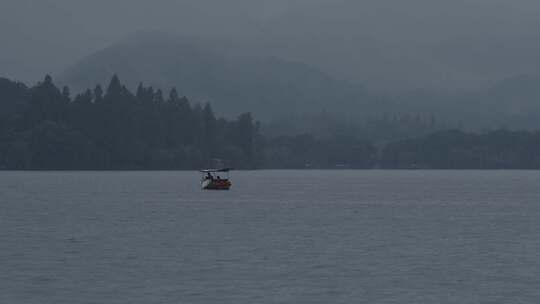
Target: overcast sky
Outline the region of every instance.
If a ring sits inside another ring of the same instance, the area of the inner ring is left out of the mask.
[[[237,26],[254,26],[256,21],[285,10],[288,4],[271,1],[236,0],[230,1],[188,0],[179,1],[169,0],[148,1],[144,0],[96,0],[90,1],[68,0],[1,0],[0,5],[0,34],[2,41],[0,51],[0,71],[1,75],[27,80],[33,79],[46,72],[56,72],[83,56],[113,43],[131,33],[148,30],[166,30],[197,34],[215,31],[219,34],[227,34]]]
[[[228,39],[252,45],[279,56],[316,65],[335,75],[376,86],[395,85],[403,80],[404,86],[418,86],[422,84],[470,82],[508,77],[522,73],[533,73],[539,66],[540,43],[539,26],[540,2],[531,0],[281,0],[98,0],[90,1],[68,0],[0,0],[0,75],[32,83],[46,73],[58,73],[81,58],[118,41],[133,33],[151,30],[161,30],[196,36]]]

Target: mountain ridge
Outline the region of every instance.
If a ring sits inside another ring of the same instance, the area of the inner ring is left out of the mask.
[[[107,82],[113,74],[117,74],[131,89],[141,83],[165,89],[175,87],[183,94],[197,101],[204,102],[211,102],[217,111],[226,115],[238,112],[238,110],[255,112],[264,119],[293,113],[300,114],[323,110],[327,107],[347,106],[364,96],[364,88],[337,80],[315,67],[302,63],[285,60],[272,56],[247,54],[225,45],[213,45],[208,42],[181,38],[180,36],[157,35],[146,36],[129,39],[101,50],[86,57],[67,69],[57,77],[58,82],[79,90]]]

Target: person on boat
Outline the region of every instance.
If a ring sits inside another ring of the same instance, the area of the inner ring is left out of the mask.
[[[218,181],[222,179],[221,178],[218,174],[217,179]]]
[[[206,178],[208,180],[213,180],[213,178],[211,174],[209,173],[211,172],[208,172]]]

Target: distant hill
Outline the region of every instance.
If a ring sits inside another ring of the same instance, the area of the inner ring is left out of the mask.
[[[218,113],[229,115],[244,111],[252,111],[261,119],[272,119],[278,117],[300,115],[328,110],[347,112],[349,107],[355,107],[365,96],[363,89],[334,79],[322,71],[305,64],[287,61],[274,57],[244,55],[242,50],[236,50],[228,46],[193,40],[171,35],[157,34],[137,36],[97,52],[79,61],[57,77],[58,83],[67,84],[76,91],[95,86],[97,83],[106,84],[112,75],[116,74],[132,89],[141,82],[167,90],[175,86],[180,93],[200,102],[211,102]]]
[[[492,83],[514,75],[536,73],[540,68],[540,17],[540,2],[533,0],[320,0],[228,0],[169,0],[157,5],[152,1],[136,0],[115,0],[76,1],[70,0],[27,1],[8,0],[0,2],[0,35],[2,42],[0,53],[0,76],[31,82],[41,79],[46,72],[55,74],[81,57],[118,41],[130,33],[151,30],[168,31],[183,35],[230,41],[244,46],[236,49],[252,48],[258,50],[252,54],[266,54],[289,60],[302,62],[321,69],[333,76],[373,88],[396,92],[413,89],[444,89],[449,90],[486,88]],[[213,44],[219,53],[222,46]]]
[[[492,85],[487,89],[478,89],[474,91],[453,93],[424,90],[402,92],[390,95],[370,92],[345,81],[339,81],[326,73],[310,65],[257,54],[254,49],[246,49],[219,41],[199,40],[159,33],[135,36],[84,58],[59,75],[56,82],[69,85],[76,92],[99,84],[107,84],[113,74],[118,74],[122,81],[133,90],[140,82],[166,90],[176,87],[180,93],[197,102],[210,102],[218,114],[230,117],[245,111],[253,112],[258,119],[267,122],[271,121],[290,125],[293,121],[299,126],[306,125],[302,117],[311,116],[311,120],[319,114],[328,112],[336,119],[354,123],[373,116],[377,117],[407,114],[420,115],[427,117],[432,115],[451,126],[463,125],[467,128],[478,129],[505,127],[514,128],[540,128],[540,77],[528,74],[508,78]],[[318,125],[316,118],[312,125]],[[303,127],[294,127],[300,131]]]
[[[317,5],[305,6],[285,13],[272,19],[265,24],[264,46],[275,54],[287,58],[297,58],[310,64],[314,64],[328,72],[360,82],[370,88],[382,88],[396,91],[419,88],[464,89],[486,88],[492,83],[513,75],[535,73],[539,68],[540,41],[538,33],[540,6],[538,1],[524,0],[362,0],[327,0]]]
[[[524,74],[511,77],[499,82],[488,90],[482,98],[485,102],[487,111],[497,113],[501,118],[501,125],[516,128],[540,128],[540,76],[533,74]]]
[[[432,112],[439,118],[451,122],[458,123],[468,129],[480,130],[498,128],[525,129],[540,129],[540,76],[533,74],[521,74],[496,82],[486,89],[457,93],[441,93],[425,92],[421,94],[405,94],[397,95],[390,103],[394,106],[402,106],[402,109],[414,112]]]

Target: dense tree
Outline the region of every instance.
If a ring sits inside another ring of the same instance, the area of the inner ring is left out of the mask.
[[[540,132],[498,130],[482,134],[465,133],[459,130],[451,130],[439,132],[420,138],[401,141],[389,144],[382,151],[381,163],[384,168],[417,168],[442,169],[540,169]]]
[[[15,115],[24,106],[28,99],[29,90],[24,84],[10,81],[10,80],[4,78],[0,78],[0,92],[2,92],[0,99],[0,118],[7,118],[8,116]]]
[[[4,79],[0,79],[0,169],[193,169],[215,165],[215,159],[220,159],[228,166],[239,168],[436,168],[452,169],[473,168],[485,169],[504,168],[529,168],[540,169],[540,132],[498,130],[481,134],[467,133],[461,130],[437,131],[445,128],[445,124],[437,122],[434,116],[424,117],[418,114],[372,117],[359,124],[341,120],[334,120],[327,112],[313,117],[313,125],[307,132],[299,132],[295,135],[265,136],[261,135],[261,125],[248,113],[241,114],[234,120],[217,118],[210,104],[191,104],[186,97],[181,97],[176,89],[172,89],[165,98],[161,90],[139,84],[135,95],[131,93],[115,74],[104,92],[100,85],[71,97],[69,88],[57,89],[49,75],[32,88]]]
[[[24,122],[27,127],[32,127],[42,122],[47,120],[63,122],[67,119],[69,101],[55,85],[53,84],[51,76],[47,75],[42,82],[30,90],[30,95],[28,104],[23,115]]]
[[[180,97],[176,89],[171,90],[166,100],[162,91],[140,85],[135,96],[122,83],[115,74],[104,92],[99,85],[93,91],[87,90],[71,99],[69,88],[57,89],[50,75],[31,89],[6,80],[0,81],[0,96],[11,114],[15,114],[20,111],[20,117],[3,115],[0,121],[0,167],[18,169],[74,169],[78,168],[145,169],[149,168],[170,169],[190,169],[205,166],[215,158],[222,158],[228,165],[240,168],[249,168],[253,165],[252,144],[253,123],[250,115],[244,115],[237,121],[218,120],[209,104],[192,106],[185,97]],[[230,148],[245,153],[231,155]],[[250,128],[243,134],[241,127]],[[20,104],[25,105],[18,110],[15,106]]]

